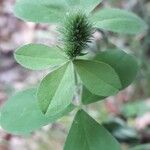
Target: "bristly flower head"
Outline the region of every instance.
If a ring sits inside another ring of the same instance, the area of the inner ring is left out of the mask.
[[[80,12],[77,13],[72,15],[69,15],[66,19],[66,21],[64,25],[63,32],[63,36],[64,48],[65,52],[68,56],[70,59],[74,59],[76,56],[80,56],[83,55],[82,52],[85,48],[87,48],[88,43],[91,41],[93,30],[92,25],[89,21],[87,16],[84,14]]]

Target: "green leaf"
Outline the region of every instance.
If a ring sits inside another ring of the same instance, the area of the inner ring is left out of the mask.
[[[17,1],[15,5],[14,12],[16,16],[24,20],[33,22],[42,23],[54,23],[61,22],[66,14],[67,5],[65,1],[66,0],[54,0],[56,1],[50,0],[17,0]]]
[[[56,114],[55,112],[55,115],[51,115],[51,114],[48,116],[43,115],[38,106],[37,100],[36,97],[36,89],[29,89],[18,93],[14,96],[9,99],[2,108],[1,111],[0,121],[0,125],[8,132],[16,134],[24,134],[29,133],[46,125],[50,123],[51,122],[53,122],[64,115],[65,115],[74,109],[74,107],[72,104],[67,106],[62,110],[58,110]]]
[[[67,0],[65,1],[69,4],[70,8],[71,9],[75,8],[75,10],[83,10],[88,13],[89,13],[103,0],[86,0],[86,3],[85,0]]]
[[[94,60],[99,60],[97,61],[103,62],[109,64],[113,69],[114,67],[114,69],[118,75],[121,81],[122,87],[122,89],[127,87],[132,82],[136,76],[138,69],[137,61],[136,60],[133,56],[128,54],[121,50],[115,49],[111,49],[103,52],[99,52],[101,53],[97,54]]]
[[[82,94],[82,100],[83,104],[87,105],[88,104],[93,103],[104,99],[106,98],[102,96],[98,96],[93,94],[84,86],[83,85]]]
[[[96,95],[103,96],[109,96],[114,94],[118,92],[121,87],[121,84],[118,76],[112,67],[102,62],[91,61],[87,60],[77,60],[73,63],[75,63],[76,69],[85,87],[92,93]]]
[[[16,50],[15,54],[14,55],[17,62],[23,66],[29,69],[37,70],[49,68],[52,65],[56,65],[61,64],[67,61],[67,57],[66,59],[65,56],[59,49],[55,47],[56,48],[51,48],[45,45],[39,44],[28,44]]]
[[[96,13],[90,18],[96,23],[96,27],[98,27],[98,28],[114,32],[121,33],[133,34],[137,34],[146,30],[147,28],[147,26],[145,22],[136,15],[131,12],[130,12],[123,10],[118,9],[106,8],[107,9],[102,9],[102,10]]]
[[[98,150],[100,149],[105,150],[121,150],[119,144],[104,127],[99,124],[85,112],[83,110],[79,110],[77,114],[76,115],[71,128],[64,147],[64,150]]]
[[[63,110],[66,106],[70,104],[72,100],[74,95],[75,87],[74,71],[73,64],[70,62],[69,62],[48,74],[42,81],[38,89],[38,93],[37,93],[39,105],[43,113],[50,114],[54,114],[59,110]]]

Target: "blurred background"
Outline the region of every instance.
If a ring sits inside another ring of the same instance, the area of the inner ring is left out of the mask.
[[[105,35],[110,38],[104,38],[103,33],[97,32],[94,34],[95,42],[91,47],[93,52],[104,48],[108,46],[107,42],[115,44],[118,47],[135,55],[140,66],[140,69],[136,78],[132,85],[127,88],[114,97],[106,98],[109,100],[98,102],[98,103],[87,106],[87,110],[95,119],[103,124],[117,139],[121,144],[123,150],[150,150],[150,128],[150,0],[104,0],[103,5],[107,7],[111,6],[133,11],[145,20],[149,26],[149,30],[145,33],[136,36],[120,35],[109,33]],[[13,14],[13,6],[16,0],[0,0],[0,106],[2,106],[8,98],[16,92],[37,84],[41,78],[45,75],[45,72],[31,71],[23,68],[15,62],[13,55],[14,50],[24,44],[31,43],[44,43],[52,46],[58,43],[60,38],[56,25],[34,24],[35,23],[24,22],[16,18]],[[73,112],[69,115],[64,117],[56,122],[45,127],[26,137],[16,136],[7,133],[0,127],[0,150],[62,150],[66,136],[72,122],[75,112]],[[136,148],[131,148],[137,145],[143,145]]]

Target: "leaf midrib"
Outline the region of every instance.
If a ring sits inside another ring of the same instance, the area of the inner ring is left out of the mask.
[[[90,146],[89,145],[90,145],[87,138],[88,136],[87,135],[84,127],[83,119],[81,118],[81,114],[80,114],[80,122],[81,122],[81,126],[82,126],[83,132],[85,137],[85,140],[88,146],[88,150],[90,150]],[[85,119],[84,119],[85,120]],[[84,122],[85,122],[85,121]]]
[[[67,65],[67,66],[65,70],[63,75],[62,76],[59,81],[60,81],[57,87],[56,88],[54,93],[51,99],[50,101],[49,99],[49,104],[47,108],[46,113],[49,109],[50,105],[53,100],[53,99],[55,96],[57,92],[57,91],[59,88],[65,76],[66,72],[67,68],[68,70],[69,63],[68,61],[68,65],[67,63],[63,65]]]
[[[54,58],[56,57],[51,58],[45,57],[34,57],[27,55],[15,54],[16,56],[23,57],[27,57],[24,59],[28,58],[33,59],[39,59],[44,60],[42,59],[46,60],[57,59],[63,60],[63,58]],[[64,56],[64,58],[65,58],[65,57]]]

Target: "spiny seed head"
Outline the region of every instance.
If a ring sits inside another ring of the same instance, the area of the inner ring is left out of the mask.
[[[92,25],[89,21],[86,15],[80,12],[77,13],[72,15],[69,15],[66,19],[66,21],[64,25],[63,32],[63,36],[64,48],[65,52],[68,56],[71,59],[76,58],[74,57],[78,56],[82,55],[82,49],[83,51],[86,47],[87,48],[88,43],[91,42],[91,39],[93,31]]]

